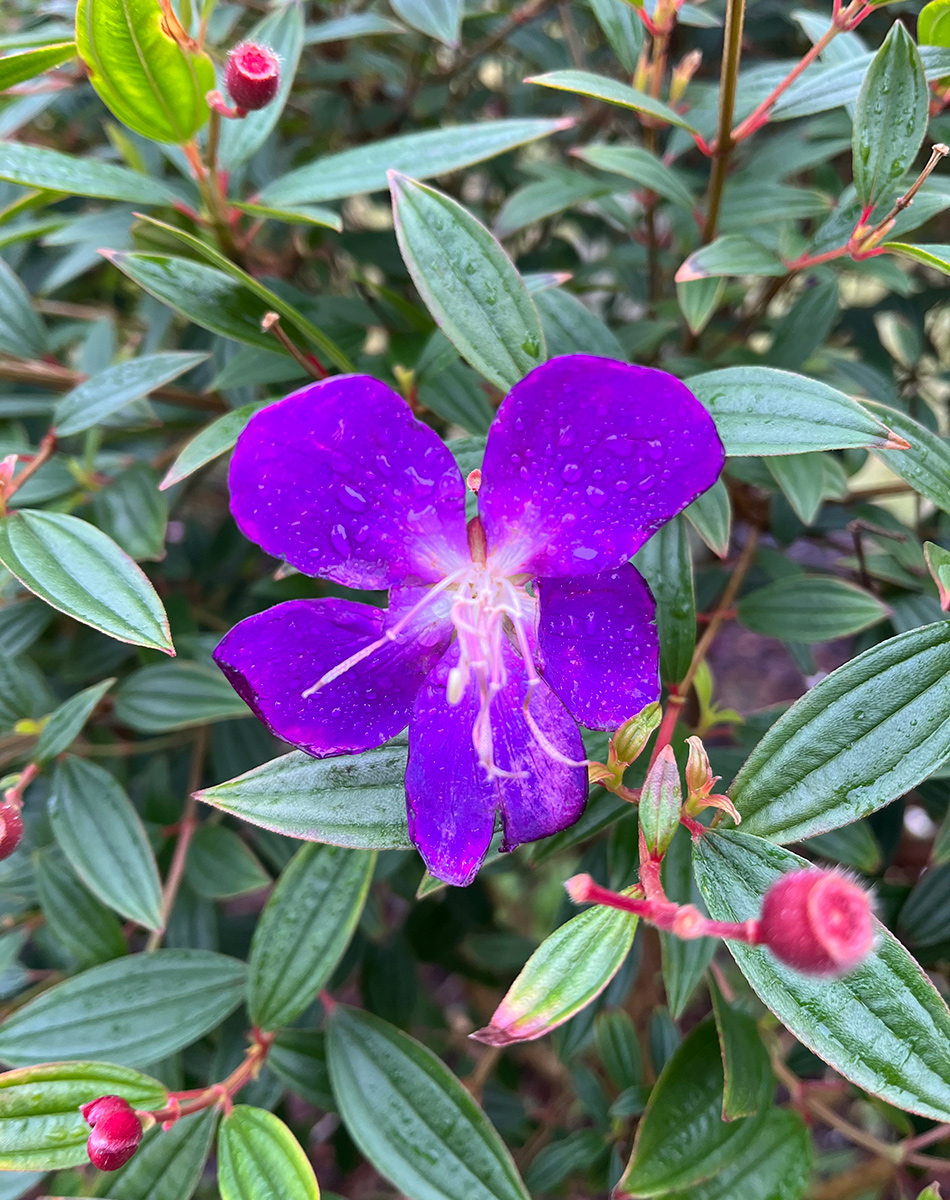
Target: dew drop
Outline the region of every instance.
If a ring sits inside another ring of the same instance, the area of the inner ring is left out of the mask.
[[[567,482],[572,482],[581,476],[581,465],[574,463],[567,463],[562,467],[561,472],[562,478]]]
[[[654,484],[654,475],[646,475],[638,483],[638,489],[642,491],[648,491]]]
[[[346,529],[343,525],[339,524],[332,527],[330,534],[330,540],[333,547],[342,559],[347,559],[350,555],[350,547]]]
[[[569,447],[575,440],[575,432],[569,425],[560,430],[558,441],[559,447]]]
[[[614,486],[617,491],[624,493],[628,491],[630,487],[630,483],[625,479],[618,479],[614,481]]]
[[[599,508],[603,506],[607,499],[607,494],[600,488],[592,485],[587,488],[586,492],[589,503],[595,508]]]
[[[365,509],[367,502],[365,497],[358,491],[349,484],[342,484],[339,493],[339,499],[346,507],[355,512],[359,512]]]

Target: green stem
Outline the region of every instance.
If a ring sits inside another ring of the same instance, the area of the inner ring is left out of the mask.
[[[718,132],[707,198],[707,213],[702,238],[703,244],[707,244],[715,238],[718,224],[724,187],[731,153],[734,144],[732,125],[738,81],[745,10],[745,0],[728,0],[726,17],[720,87]]]

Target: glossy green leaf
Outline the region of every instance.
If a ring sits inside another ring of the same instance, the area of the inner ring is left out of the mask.
[[[932,501],[943,511],[950,513],[950,443],[899,410],[871,401],[864,404],[883,421],[892,422],[892,429],[910,444],[909,449],[886,450],[882,455],[883,460],[921,495]]]
[[[665,683],[677,683],[684,677],[689,668],[696,642],[696,616],[692,562],[686,525],[682,518],[676,518],[661,528],[636,555],[634,561],[646,580],[657,602],[657,620],[660,638],[661,677]]]
[[[576,353],[584,353],[626,361],[626,356],[615,335],[602,320],[571,293],[561,289],[549,289],[532,297],[540,316],[549,356]]]
[[[639,146],[593,144],[573,149],[571,154],[597,169],[622,176],[691,212],[695,204],[695,200],[680,174],[668,166],[657,156]]]
[[[950,918],[950,866],[936,866],[925,871],[915,884],[900,911],[898,925],[902,940],[912,947],[925,947],[939,945],[947,941]]]
[[[686,118],[668,106],[646,94],[618,81],[583,70],[568,69],[554,71],[538,76],[529,77],[526,82],[589,97],[641,112],[667,123],[692,132],[694,128]]]
[[[268,1066],[294,1093],[324,1111],[335,1111],[335,1103],[331,1089],[326,1057],[326,1034],[321,1030],[291,1028],[278,1031],[268,1055]]]
[[[806,526],[812,524],[825,499],[843,499],[847,492],[847,477],[835,460],[824,454],[812,453],[795,455],[773,456],[766,459],[767,468],[778,484],[795,513]]]
[[[687,283],[702,279],[721,276],[781,276],[788,273],[788,269],[778,255],[756,241],[740,235],[726,234],[691,254],[679,268],[675,277],[677,283]]]
[[[402,257],[424,302],[446,336],[471,365],[504,392],[545,358],[544,337],[537,309],[510,259],[485,227],[452,198],[399,174],[390,174],[396,232]]]
[[[643,1067],[641,1050],[635,1027],[629,1015],[621,1009],[598,1012],[595,1022],[595,1039],[599,1055],[612,1082],[621,1090],[640,1086],[643,1081]]]
[[[925,265],[941,271],[946,274],[950,274],[950,245],[914,245],[897,242],[889,242],[884,244],[884,248],[889,251],[912,259]]]
[[[115,716],[118,721],[141,733],[161,733],[249,715],[246,704],[234,691],[217,668],[197,662],[182,661],[173,663],[156,663],[140,668],[124,679],[115,693]]]
[[[494,1013],[490,1024],[475,1035],[477,1039],[491,1045],[506,1045],[516,1042],[536,1039],[567,1021],[597,997],[607,986],[623,964],[632,945],[638,917],[616,910],[597,905],[571,918],[552,933],[531,956]]]
[[[94,762],[68,755],[57,766],[50,796],[49,813],[56,839],[84,884],[104,903],[129,919],[151,929],[161,928],[161,884],[155,860],[142,823],[126,794],[110,773]]]
[[[950,1013],[941,997],[913,958],[885,927],[878,925],[875,949],[859,967],[837,980],[805,976],[777,962],[767,949],[728,941],[727,946],[761,1001],[807,1046],[846,1078],[897,1107],[945,1122],[950,1114],[950,1060],[944,1051],[950,1034]],[[785,872],[808,865],[803,859],[780,847],[746,834],[728,831],[706,835],[694,846],[694,863],[698,882],[713,919],[741,922],[759,915],[762,894]]]
[[[670,1015],[677,1021],[686,1009],[706,972],[717,947],[717,940],[706,938],[684,939],[665,933],[660,933],[663,978]],[[662,880],[667,897],[680,904],[692,904],[705,914],[705,907],[693,877],[691,852],[691,838],[684,826],[674,836],[662,863]]]
[[[0,561],[24,586],[58,610],[118,640],[174,654],[166,615],[156,592],[143,572],[110,538],[90,524],[68,514],[34,510],[18,510],[0,519]]]
[[[53,1062],[0,1074],[0,1170],[10,1171],[59,1169],[89,1163],[86,1145],[90,1130],[79,1110],[82,1105],[107,1094],[121,1095],[138,1109],[157,1110],[167,1102],[167,1092],[162,1084],[136,1071],[104,1062]]]
[[[92,510],[96,524],[136,561],[161,561],[165,556],[165,544],[168,522],[168,500],[158,491],[158,474],[145,462],[136,462],[92,495]]]
[[[46,350],[47,334],[43,322],[34,310],[30,296],[25,287],[4,259],[0,258],[0,352],[19,358],[41,358]]]
[[[183,49],[165,28],[162,11],[156,0],[78,0],[76,15],[76,41],[78,53],[86,65],[92,85],[114,115],[136,133],[160,142],[183,143],[189,141],[206,122],[209,110],[204,95],[215,86],[214,68],[206,53]]]
[[[632,1156],[615,1194],[619,1197],[649,1197],[693,1186],[713,1177],[755,1142],[763,1121],[758,1116],[723,1122],[724,1072],[715,1023],[707,1021],[695,1028],[666,1063],[638,1126]],[[763,1082],[758,1108],[764,1110],[772,1084]]]
[[[101,700],[116,681],[114,677],[110,677],[75,694],[50,714],[41,732],[33,753],[33,761],[44,762],[57,756],[69,748]]]
[[[450,47],[457,47],[460,41],[463,6],[460,0],[391,0],[393,11],[410,26]]]
[[[202,1178],[220,1115],[216,1106],[177,1120],[167,1132],[157,1127],[147,1134],[130,1162],[116,1172],[107,1173],[101,1179],[95,1194],[107,1196],[112,1200],[190,1200]]]
[[[189,844],[185,870],[185,880],[196,894],[207,899],[225,899],[259,891],[270,884],[271,879],[240,835],[233,830],[217,825],[204,824],[199,827]]]
[[[629,74],[633,75],[637,68],[640,53],[644,40],[644,27],[635,10],[637,5],[628,4],[621,0],[592,0],[591,7],[597,21],[622,65]]]
[[[0,141],[0,179],[27,187],[38,188],[53,192],[102,198],[145,205],[169,205],[175,201],[175,193],[163,182],[123,167],[89,158],[82,158],[47,148],[18,142]]]
[[[528,226],[548,219],[587,201],[610,192],[610,186],[602,180],[579,172],[560,171],[551,177],[531,182],[511,193],[504,203],[495,220],[493,231],[498,238],[505,238]]]
[[[100,1055],[126,1067],[153,1063],[194,1042],[219,1025],[243,999],[246,969],[243,962],[204,950],[158,950],[151,953],[129,956],[95,967],[50,988],[18,1010],[0,1027],[0,1061],[16,1066]]]
[[[289,224],[297,224],[332,228],[339,232],[343,229],[342,217],[333,210],[313,205],[298,205],[292,208],[277,207],[248,202],[235,202],[231,206],[254,217],[271,218]]]
[[[273,1113],[246,1105],[237,1105],[222,1119],[218,1137],[218,1184],[222,1200],[258,1200],[265,1196],[275,1195],[284,1200],[319,1200],[320,1191],[309,1159],[289,1128]]]
[[[86,380],[64,396],[57,404],[53,417],[58,436],[66,436],[90,429],[135,400],[170,382],[207,359],[207,353],[165,352],[131,359],[109,367]]]
[[[835,670],[803,696],[767,731],[728,790],[743,819],[743,830],[780,842],[792,842],[853,822],[910,791],[950,757],[950,622],[943,621],[908,631],[879,644]]]
[[[312,843],[301,848],[285,868],[257,924],[251,946],[247,1005],[253,1023],[269,1030],[289,1023],[305,1009],[331,977],[351,938],[365,903],[375,861],[375,854]]]
[[[882,851],[866,821],[862,820],[806,839],[803,844],[809,853],[859,870],[867,874],[875,874],[880,870],[882,863]]]
[[[480,1107],[443,1063],[430,1050],[376,1016],[337,1005],[328,1021],[328,1058],[333,1089],[347,1131],[375,1169],[411,1200],[529,1200],[510,1154]]]
[[[49,606],[38,600],[26,599],[6,604],[0,607],[0,654],[14,657],[30,647],[49,625],[55,614]]]
[[[769,1054],[760,1036],[756,1022],[746,1014],[737,1010],[725,1001],[717,985],[713,982],[710,988],[724,1071],[724,1089],[722,1115],[724,1121],[755,1115],[761,1110],[764,1098],[767,1104],[774,1089],[774,1078]]]
[[[872,61],[864,78],[855,109],[853,132],[853,175],[858,197],[866,207],[873,205],[900,181],[915,159],[927,129],[929,109],[929,90],[921,58],[916,46],[902,23],[895,21],[880,49]]]
[[[737,604],[737,615],[741,624],[757,633],[789,641],[809,644],[828,641],[858,632],[886,619],[889,609],[869,592],[855,585],[831,576],[795,575],[784,577],[746,594]]]
[[[128,949],[118,917],[84,886],[57,846],[51,846],[35,852],[32,857],[36,888],[41,910],[50,931],[56,940],[82,968],[124,956]]]
[[[266,402],[255,402],[241,407],[223,415],[207,426],[186,444],[168,470],[160,485],[162,491],[186,478],[202,467],[233,448],[239,436],[254,413],[264,406]]]
[[[728,456],[784,455],[819,450],[867,447],[879,449],[889,445],[890,431],[864,408],[836,389],[801,375],[764,367],[740,366],[694,375],[686,381],[689,388],[712,414]]]
[[[950,2],[946,0],[930,0],[920,11],[917,18],[917,39],[920,44],[950,47]]]
[[[219,161],[223,169],[230,172],[244,163],[268,141],[277,125],[289,97],[297,73],[304,42],[304,18],[300,0],[290,0],[274,9],[248,31],[243,40],[270,48],[277,55],[280,62],[280,84],[273,100],[261,109],[249,112],[242,120],[223,120],[219,148]]]
[[[684,515],[693,526],[709,548],[721,558],[727,557],[731,537],[732,515],[732,503],[724,481],[720,478],[713,486],[684,510]]]
[[[0,58],[0,93],[58,66],[76,55],[75,42],[67,41],[47,45],[6,55]]]
[[[266,763],[236,778],[197,793],[200,800],[242,819],[290,837],[360,849],[398,849],[411,847],[407,823],[404,779],[408,752],[404,746],[393,745],[355,755],[318,760],[296,751]]]
[[[304,41],[307,46],[368,36],[381,35],[404,34],[408,33],[407,28],[391,18],[375,12],[355,12],[344,16],[310,24],[306,27]]]
[[[569,127],[574,121],[561,119],[502,119],[410,133],[322,157],[279,178],[262,189],[257,198],[260,203],[281,206],[317,203],[386,189],[388,171],[396,171],[421,180],[449,173],[496,156]]]

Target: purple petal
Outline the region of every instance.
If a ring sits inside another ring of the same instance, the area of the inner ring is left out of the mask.
[[[493,700],[491,722],[495,764],[504,771],[521,773],[522,778],[489,777],[473,746],[472,733],[479,706],[477,690],[471,685],[457,706],[447,704],[446,687],[449,671],[459,660],[458,642],[454,642],[418,693],[410,727],[410,746],[406,785],[411,836],[432,875],[461,887],[473,881],[492,838],[496,811],[501,813],[505,834],[504,849],[511,850],[520,844],[556,833],[577,821],[583,810],[587,794],[587,768],[565,765],[538,744],[524,719],[523,706],[528,684],[523,662],[507,644],[504,657],[509,681]],[[553,692],[542,680],[532,698],[530,712],[548,742],[563,756],[577,762],[585,757],[577,727]]]
[[[709,413],[681,382],[665,372],[585,355],[570,355],[548,360],[515,385],[501,406],[488,437],[478,509],[486,530],[490,551],[506,567],[542,576],[594,574],[616,567],[628,559],[664,524],[716,481],[724,461],[723,449]]]
[[[230,467],[231,509],[241,530],[269,554],[287,561],[307,574],[320,575],[355,588],[385,588],[400,583],[433,582],[469,560],[465,531],[464,485],[452,455],[433,431],[415,419],[406,403],[385,385],[368,376],[342,376],[312,385],[256,413],[238,440]]]
[[[539,651],[544,677],[577,721],[592,729],[614,729],[660,696],[658,671],[659,644],[654,601],[647,585],[633,565],[625,564],[618,569],[593,576],[539,580],[540,612],[538,632]]]
[[[276,736],[318,758],[345,753],[355,753],[379,746],[407,726],[416,694],[448,643],[452,628],[430,605],[390,641],[313,694],[302,695],[328,671],[379,639],[411,601],[418,599],[422,589],[414,589],[401,598],[402,606],[388,611],[340,599],[293,600],[243,620],[228,633],[215,650],[215,660],[237,692]]]

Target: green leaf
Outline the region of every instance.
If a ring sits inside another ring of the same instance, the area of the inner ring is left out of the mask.
[[[390,170],[419,179],[426,179],[456,171],[570,127],[574,121],[561,119],[501,119],[406,134],[320,158],[266,185],[256,198],[259,203],[281,207],[322,202],[385,189]]]
[[[755,1142],[763,1119],[754,1117],[725,1122],[721,1119],[724,1091],[724,1073],[715,1023],[707,1021],[695,1028],[666,1063],[638,1126],[632,1157],[614,1193],[619,1197],[649,1197],[693,1186],[713,1177]],[[759,1111],[768,1103],[773,1080],[760,1081]]]
[[[407,756],[405,746],[389,745],[360,754],[319,760],[296,751],[264,764],[234,779],[197,793],[199,799],[239,818],[293,838],[361,849],[403,849],[412,847],[408,832],[404,781]]]
[[[950,1115],[950,1060],[944,1051],[950,1034],[950,1011],[920,967],[887,929],[878,924],[874,950],[863,963],[840,980],[803,975],[779,963],[767,949],[728,941],[727,946],[758,997],[806,1046],[859,1087],[900,1108],[944,1122]],[[728,831],[707,834],[694,845],[694,863],[699,885],[714,920],[741,921],[759,916],[762,895],[785,872],[807,866],[806,861],[784,849],[747,834]]]
[[[208,119],[207,92],[216,86],[212,62],[204,52],[184,50],[165,29],[162,11],[156,0],[78,0],[76,15],[76,40],[78,52],[86,65],[92,85],[112,113],[134,132],[156,141],[182,144],[190,140]]]
[[[154,663],[136,670],[121,683],[115,694],[115,719],[141,733],[162,733],[249,715],[247,707],[217,668],[197,662],[182,661],[173,663]]]
[[[95,426],[133,401],[145,396],[207,360],[208,353],[165,352],[132,359],[111,366],[87,379],[65,395],[56,405],[54,420],[57,435],[63,437],[82,432]]]
[[[331,976],[344,953],[359,920],[367,896],[375,861],[375,854],[312,843],[301,848],[285,868],[257,924],[251,946],[248,991],[248,1010],[254,1024],[267,1030],[288,1024],[305,1010]]]
[[[76,693],[50,714],[41,732],[33,753],[33,761],[46,762],[67,750],[84,726],[101,700],[116,681],[113,676]]]
[[[430,1050],[376,1016],[337,1005],[328,1020],[328,1058],[333,1089],[347,1131],[375,1169],[412,1200],[529,1200],[510,1154],[480,1107],[443,1063]]]
[[[665,933],[660,933],[663,978],[670,1014],[677,1021],[688,1006],[716,951],[718,941],[708,938],[684,939]],[[663,860],[662,879],[667,896],[678,904],[692,904],[705,913],[705,907],[693,877],[691,857],[691,838],[684,826],[676,833]]]
[[[319,1200],[320,1192],[312,1166],[304,1151],[288,1127],[273,1113],[245,1105],[237,1105],[222,1119],[218,1137],[218,1184],[222,1200],[258,1200],[265,1196],[278,1196],[283,1200]]]
[[[579,204],[610,192],[612,188],[602,180],[577,172],[568,173],[561,171],[552,177],[534,181],[511,193],[498,213],[494,225],[494,233],[499,238],[505,238],[529,225],[545,220]]]
[[[631,75],[636,72],[640,53],[644,40],[644,27],[635,10],[636,6],[620,0],[591,0],[591,7],[596,19],[625,70]]]
[[[51,933],[82,968],[121,957],[127,953],[127,947],[118,918],[83,885],[57,846],[50,846],[34,853],[32,858],[36,887],[41,909]]]
[[[843,499],[847,492],[847,478],[838,464],[826,455],[818,453],[772,456],[766,460],[767,468],[780,487],[796,515],[807,526],[812,524],[825,499]]]
[[[246,966],[238,960],[205,950],[163,950],[126,957],[92,968],[51,988],[15,1012],[0,1028],[0,1060],[15,1066],[100,1055],[127,1067],[157,1062],[194,1042],[219,1025],[243,1000]]]
[[[488,230],[452,198],[397,173],[390,174],[396,233],[403,258],[420,295],[440,328],[462,355],[481,374],[505,392],[545,358],[544,337],[537,309],[510,259]]]
[[[567,69],[554,71],[538,76],[528,77],[525,82],[565,91],[589,97],[638,111],[691,132],[696,132],[694,127],[679,113],[645,93],[612,79],[582,70]]]
[[[865,406],[884,420],[892,422],[894,432],[911,445],[905,449],[888,449],[880,455],[890,468],[912,486],[916,492],[930,500],[944,512],[950,512],[950,443],[899,410],[871,401],[865,401]]]
[[[82,881],[101,901],[125,917],[153,930],[161,927],[161,883],[154,857],[142,822],[124,791],[109,772],[93,762],[68,755],[57,766],[50,796],[49,811],[55,837]]]
[[[54,43],[0,57],[0,92],[4,91],[58,66],[75,56],[77,52],[75,43],[71,41]]]
[[[696,202],[681,176],[650,151],[638,146],[593,144],[589,146],[573,148],[571,154],[597,169],[622,176],[691,212]]]
[[[521,1041],[534,1040],[567,1021],[597,997],[607,986],[623,964],[632,945],[638,918],[627,913],[597,905],[573,917],[553,932],[531,956],[494,1013],[490,1025],[473,1035],[481,1042],[502,1046]]]
[[[903,940],[913,947],[925,947],[939,945],[947,941],[948,921],[950,917],[950,867],[940,866],[926,870],[912,889],[899,914],[899,927]]]
[[[684,510],[684,515],[694,527],[708,547],[721,558],[727,557],[731,537],[732,507],[730,496],[724,482],[720,477],[713,486]]]
[[[679,825],[682,793],[679,771],[672,748],[667,745],[659,754],[648,771],[642,788],[638,810],[642,845],[652,859],[662,859]]]
[[[811,1133],[800,1115],[788,1109],[772,1109],[766,1115],[753,1142],[712,1179],[687,1189],[664,1194],[664,1200],[801,1200],[807,1189],[812,1168],[813,1150]]]
[[[718,986],[712,981],[710,989],[724,1069],[724,1090],[722,1117],[724,1121],[755,1115],[761,1110],[763,1099],[768,1103],[774,1090],[774,1078],[769,1054],[760,1036],[756,1022],[749,1016],[731,1007],[723,998]]]
[[[657,602],[657,618],[660,640],[660,667],[662,680],[669,684],[678,683],[688,672],[696,642],[696,615],[692,563],[686,525],[680,517],[662,527],[635,556],[634,563],[644,576]]]
[[[4,140],[0,145],[0,179],[24,186],[73,195],[94,197],[147,205],[168,205],[174,203],[176,195],[169,187],[159,180],[126,168],[87,157],[81,158],[43,147]]]
[[[886,242],[882,248],[889,252],[905,256],[923,264],[941,271],[946,274],[950,274],[950,244],[913,245],[899,242]]]
[[[780,842],[791,842],[822,833],[863,817],[911,790],[950,757],[950,622],[943,621],[911,630],[879,644],[838,668],[812,688],[775,723],[757,745],[728,791],[742,817],[744,830]]]
[[[0,607],[0,655],[14,657],[29,648],[45,630],[54,616],[53,609],[39,600],[19,600]]]
[[[939,590],[941,607],[946,611],[950,602],[950,552],[935,543],[927,541],[923,543],[923,547],[926,563],[931,575]]]
[[[894,444],[888,429],[849,397],[825,384],[798,374],[764,367],[742,366],[713,371],[686,379],[689,388],[713,415],[728,456],[784,455],[819,450],[868,447],[880,449]]]
[[[264,145],[272,134],[284,110],[296,76],[304,41],[304,21],[300,0],[291,0],[270,13],[248,31],[243,40],[270,48],[280,60],[280,83],[274,99],[262,109],[250,112],[241,120],[223,120],[219,146],[219,162],[224,170],[231,172],[244,163]]]
[[[35,510],[17,510],[0,519],[0,562],[27,588],[56,609],[120,641],[174,653],[167,618],[157,594],[144,573],[110,538],[87,522],[66,514]]]
[[[164,490],[186,478],[202,467],[233,448],[239,436],[255,412],[266,406],[266,402],[255,402],[241,407],[223,415],[204,428],[186,444],[170,467],[160,485],[160,489]]]
[[[83,1165],[89,1162],[86,1146],[90,1130],[79,1110],[81,1106],[107,1094],[121,1095],[135,1108],[155,1111],[166,1105],[168,1093],[161,1083],[137,1072],[110,1063],[82,1061],[69,1063],[55,1062],[0,1074],[0,1171],[47,1170]]]
[[[920,44],[950,47],[950,0],[931,0],[920,11],[917,18],[917,39]]]
[[[332,1095],[326,1058],[326,1034],[321,1030],[291,1028],[278,1031],[267,1058],[268,1067],[297,1095],[324,1111],[335,1111],[335,1102]]]
[[[702,332],[718,308],[725,290],[725,278],[718,276],[712,276],[707,278],[695,279],[689,282],[676,284],[677,302],[691,332],[696,336]]]
[[[803,844],[809,853],[855,868],[867,874],[875,874],[881,869],[882,863],[881,849],[867,823],[862,820],[805,840]]]
[[[302,204],[291,208],[283,208],[248,202],[232,202],[232,207],[253,216],[276,219],[288,224],[299,224],[332,228],[339,232],[344,228],[341,216],[335,211],[322,207]]]
[[[206,824],[199,827],[189,844],[184,877],[196,894],[207,899],[225,899],[259,891],[270,884],[270,877],[240,836],[233,830]]]
[[[118,1171],[101,1177],[97,1195],[107,1195],[112,1200],[190,1200],[201,1180],[209,1154],[220,1114],[216,1106],[177,1120],[167,1132],[157,1127],[146,1134],[142,1144],[130,1161]]]
[[[595,1038],[599,1055],[611,1080],[620,1091],[643,1085],[643,1070],[642,1055],[635,1027],[629,1015],[622,1009],[600,1011],[595,1020]]]
[[[463,4],[460,0],[390,0],[393,10],[410,26],[452,48],[458,47],[460,41]]]
[[[676,272],[675,281],[679,284],[688,283],[707,278],[723,276],[782,276],[788,273],[788,269],[776,253],[757,242],[739,235],[727,234],[691,254]]]
[[[398,22],[390,18],[374,12],[355,12],[344,16],[306,25],[304,43],[308,46],[336,41],[343,41],[358,37],[377,35],[405,34],[409,31]]]
[[[926,132],[929,116],[929,89],[922,61],[916,46],[902,23],[895,21],[880,49],[872,61],[863,80],[855,111],[853,130],[853,176],[858,197],[867,208],[874,205],[900,181],[915,159]]]
[[[92,498],[92,508],[96,524],[136,561],[148,560],[159,561],[165,557],[165,543],[168,521],[168,502],[158,489],[158,474],[144,462],[137,462],[121,473],[106,486],[94,492]]]
[[[746,594],[738,603],[737,615],[741,624],[757,633],[789,641],[810,644],[828,641],[858,632],[886,619],[890,610],[872,594],[857,586],[834,577],[797,574],[784,577]]]
[[[19,358],[41,358],[46,352],[47,336],[45,326],[33,308],[31,298],[25,287],[4,259],[0,258],[0,352]]]
[[[615,335],[600,318],[593,313],[575,295],[560,289],[551,289],[537,294],[533,300],[540,316],[549,356],[576,353],[584,353],[626,361],[626,356]]]

